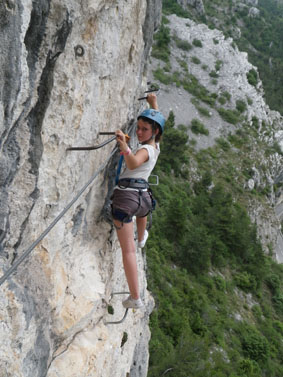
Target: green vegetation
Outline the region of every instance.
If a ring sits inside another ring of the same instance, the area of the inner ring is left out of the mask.
[[[201,62],[196,56],[192,56],[191,59],[191,61],[195,64],[200,64]]]
[[[246,111],[247,110],[247,106],[245,101],[241,100],[237,100],[236,103],[236,108],[240,114],[241,113],[242,113]]]
[[[163,21],[159,30],[154,36],[154,43],[152,49],[152,56],[165,62],[169,62],[170,56],[170,51],[169,44],[171,39],[170,34],[170,28],[166,27],[164,22]]]
[[[279,144],[277,143],[279,142],[275,142],[273,146],[274,151],[280,155],[283,155],[283,152]]]
[[[185,152],[184,154],[182,150],[186,150],[186,145],[188,140],[188,136],[183,130],[174,128],[174,114],[171,112],[166,123],[166,131],[167,137],[162,139],[163,148],[168,152],[162,156],[162,169],[165,173],[170,174],[173,169],[176,176],[180,175],[182,172],[183,165],[189,162],[188,155],[187,157]],[[174,144],[171,140],[175,140]]]
[[[214,93],[210,93],[204,86],[199,83],[196,77],[191,74],[187,74],[183,80],[182,81],[183,88],[190,93],[200,100],[209,105],[213,107],[215,105],[215,101],[218,95]]]
[[[238,113],[232,110],[227,110],[223,108],[219,108],[218,111],[218,112],[223,119],[229,123],[236,125],[239,121]]]
[[[202,42],[200,40],[196,39],[194,39],[193,42],[192,42],[195,47],[202,47]]]
[[[249,17],[248,12],[249,7],[240,8],[234,5],[231,0],[215,1],[203,0],[205,11],[205,15],[201,15],[196,12],[194,7],[188,6],[185,11],[175,0],[163,0],[163,9],[165,14],[170,14],[174,13],[181,17],[188,17],[197,22],[205,23],[212,29],[216,27],[224,32],[226,37],[230,37],[234,38],[233,46],[238,46],[240,50],[248,52],[249,61],[258,68],[260,79],[262,80],[268,105],[273,109],[283,113],[283,6],[282,1],[272,0],[259,0],[257,7],[261,13],[256,17]],[[257,71],[253,69],[248,72],[247,77],[250,84],[256,86],[259,79]],[[232,31],[239,27],[242,33],[238,36]],[[218,39],[214,38],[213,43],[218,44]],[[214,24],[217,19],[217,26]]]
[[[179,59],[178,62],[183,68],[183,72],[174,72],[172,75],[166,72],[166,67],[162,68],[160,67],[156,69],[153,73],[155,79],[166,85],[174,83],[179,87],[181,86],[187,91],[192,94],[195,98],[207,104],[212,107],[215,107],[215,102],[218,96],[216,93],[212,93],[207,90],[204,86],[200,84],[196,77],[193,75],[188,73],[188,68],[186,62]],[[196,65],[198,62],[196,60]]]
[[[200,114],[207,117],[211,117],[211,114],[207,108],[199,106],[197,106],[197,109]]]
[[[228,101],[230,101],[231,97],[231,95],[226,91],[222,93],[220,93],[220,96],[218,98],[218,102],[223,105]]]
[[[197,119],[194,118],[191,122],[191,129],[193,133],[198,134],[209,135],[209,133],[208,129],[205,128],[204,124]]]
[[[148,274],[148,283],[156,302],[156,307],[150,318],[151,331],[149,377],[275,377],[283,375],[282,359],[283,349],[283,302],[282,295],[283,267],[273,262],[270,256],[265,255],[257,236],[256,228],[249,218],[246,208],[257,202],[264,206],[266,197],[271,193],[271,184],[262,182],[251,191],[245,188],[247,180],[253,177],[254,166],[261,172],[264,181],[266,167],[263,157],[257,159],[257,152],[264,151],[266,157],[276,153],[282,153],[279,145],[267,146],[258,137],[259,130],[270,133],[270,127],[254,117],[251,125],[243,123],[247,104],[252,105],[249,97],[236,100],[235,109],[231,109],[231,94],[226,92],[213,93],[200,83],[196,77],[190,74],[186,55],[181,51],[182,59],[176,59],[181,68],[179,72],[171,72],[169,41],[185,52],[191,48],[183,40],[170,36],[164,19],[162,34],[155,38],[155,56],[166,62],[154,72],[155,79],[166,85],[175,83],[193,95],[192,102],[200,115],[209,116],[209,107],[214,108],[226,122],[237,125],[236,133],[216,139],[216,146],[197,152],[194,148],[196,140],[187,136],[188,126],[174,127],[174,115],[170,112],[161,146],[161,153],[155,172],[159,176],[160,184],[154,190],[158,205],[154,215],[153,226],[147,246]],[[210,2],[204,1],[208,15],[214,13],[217,17],[222,6],[231,13],[231,5],[227,0]],[[200,120],[194,118],[191,125],[192,133],[205,135],[209,132]],[[165,0],[163,4],[165,13],[169,14],[173,9],[180,13],[184,12],[174,0]],[[257,71],[252,69],[247,73],[247,80],[256,87],[259,79]],[[217,60],[211,75],[213,79],[217,78],[223,62]],[[210,72],[210,68],[202,63],[202,69]],[[195,40],[193,46],[198,47],[199,42]],[[212,29],[208,16],[206,21]],[[229,21],[225,27],[230,28]],[[274,184],[275,191],[279,188]]]
[[[223,119],[229,123],[235,125],[240,121],[239,112],[235,110],[226,109],[222,108],[220,108],[216,110],[218,111],[218,112]]]
[[[149,288],[155,297],[156,307],[150,317],[151,334],[150,349],[149,377],[213,377],[275,377],[283,375],[282,357],[283,351],[283,302],[282,298],[283,266],[277,264],[264,254],[253,225],[245,208],[252,198],[262,199],[263,195],[259,187],[252,192],[242,190],[256,161],[249,157],[257,135],[253,126],[245,125],[227,140],[223,138],[218,139],[215,147],[197,152],[189,145],[185,126],[174,127],[174,116],[171,112],[166,124],[166,128],[161,147],[161,153],[155,171],[161,182],[153,191],[159,205],[153,215],[153,225],[147,245],[148,277]],[[257,151],[265,146],[257,139]]]
[[[283,114],[283,25],[283,5],[282,1],[272,0],[259,0],[257,7],[261,13],[256,17],[250,17],[248,14],[249,7],[238,7],[230,0],[217,1],[203,0],[205,11],[205,16],[198,14],[192,6],[188,6],[185,10],[180,10],[181,7],[176,0],[163,0],[163,8],[166,14],[176,13],[181,17],[188,17],[197,22],[205,23],[212,29],[216,27],[224,32],[225,36],[234,38],[233,46],[237,45],[240,50],[248,52],[249,61],[258,68],[260,79],[262,80],[266,96],[266,100],[268,104],[272,109],[277,110]],[[253,69],[248,72],[247,76],[250,84],[256,86],[259,79],[256,71]],[[242,33],[238,36],[232,31],[239,27]],[[218,44],[218,39],[214,38],[213,43]],[[217,26],[214,24],[217,19]]]
[[[223,97],[225,97],[229,102],[231,98],[231,94],[229,92],[225,91],[222,93]]]
[[[214,78],[218,78],[219,76],[215,71],[211,71],[209,74],[209,76]]]
[[[252,99],[248,97],[247,100],[248,104],[250,105],[254,104],[253,103]]]
[[[185,51],[188,51],[192,49],[192,45],[186,40],[183,40],[179,38],[176,36],[173,37],[173,38],[175,42],[177,47]]]
[[[215,63],[215,71],[219,71],[223,64],[224,63],[220,60],[217,60]]]
[[[256,86],[258,82],[258,76],[256,70],[252,69],[247,73],[247,78],[249,83],[254,86]]]
[[[218,96],[218,100],[220,104],[224,105],[226,102],[227,101],[225,97],[223,96],[219,97]]]
[[[200,101],[196,98],[192,98],[191,101],[194,105],[200,114],[204,116],[209,118],[210,116],[211,118],[211,114],[210,112],[207,108],[200,105]]]
[[[163,7],[163,11],[165,15],[171,14],[175,14],[180,17],[187,18],[189,18],[189,12],[183,9],[184,8],[175,1],[169,0],[163,0],[162,2]]]
[[[170,85],[168,84],[172,83],[172,79],[171,76],[165,73],[164,69],[160,68],[157,68],[153,73],[155,79],[166,85]]]
[[[230,149],[230,145],[228,141],[226,139],[222,138],[217,138],[219,139],[216,139],[217,144],[225,151],[228,151]]]
[[[186,61],[181,59],[178,59],[177,57],[178,64],[179,62],[180,67],[182,67],[182,69],[186,72],[188,72],[188,65]]]
[[[258,67],[259,72],[266,94],[266,100],[270,107],[283,113],[283,91],[282,87],[283,79],[283,41],[282,37],[283,33],[283,3],[275,0],[259,0],[258,7],[260,11],[260,17],[255,18],[251,18],[244,14],[242,18],[244,24],[242,31],[242,38],[237,42],[240,48],[248,52],[251,63]]]

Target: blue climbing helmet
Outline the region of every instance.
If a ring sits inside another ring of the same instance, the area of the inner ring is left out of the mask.
[[[161,131],[161,135],[164,131],[165,121],[165,119],[161,112],[158,111],[153,109],[146,109],[139,115],[137,119],[139,120],[142,117],[150,119],[157,123],[160,127]]]

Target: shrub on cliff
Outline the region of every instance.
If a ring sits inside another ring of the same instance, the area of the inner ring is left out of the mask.
[[[169,62],[170,56],[170,47],[169,47],[171,39],[170,34],[170,28],[166,27],[164,23],[162,23],[160,28],[158,32],[154,35],[154,39],[155,43],[153,44],[152,51],[152,56],[158,59],[162,60],[166,62]]]

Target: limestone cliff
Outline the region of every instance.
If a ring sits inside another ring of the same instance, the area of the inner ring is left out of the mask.
[[[66,207],[95,172],[106,162],[106,167],[99,173],[92,183],[11,277],[0,286],[0,377],[91,377],[143,377],[147,375],[149,329],[148,317],[154,303],[146,289],[145,262],[143,255],[138,250],[139,276],[146,307],[144,312],[130,312],[123,324],[113,325],[106,323],[121,319],[124,313],[121,304],[122,296],[110,296],[114,292],[126,291],[127,287],[122,266],[121,254],[114,230],[107,217],[107,207],[118,157],[113,143],[92,152],[68,152],[67,147],[98,144],[107,138],[98,135],[100,131],[114,130],[120,127],[131,133],[140,104],[137,100],[146,88],[146,70],[153,34],[160,21],[161,0],[24,0],[3,0],[0,5],[0,82],[1,86],[0,113],[0,278],[9,268]],[[186,19],[169,16],[173,48],[170,60],[172,72],[181,68],[187,70],[210,92],[231,93],[226,109],[233,110],[240,99],[248,102],[245,114],[247,123],[258,119],[260,136],[271,145],[275,139],[282,148],[282,116],[266,107],[260,80],[256,87],[248,84],[247,73],[254,68],[248,61],[245,53],[240,53],[231,39],[225,39],[222,33]],[[256,185],[269,186],[271,192],[269,206],[261,207],[252,202],[250,210],[266,247],[271,240],[277,248],[277,256],[282,249],[283,241],[279,223],[282,218],[282,189],[275,195],[273,185],[282,185],[282,156],[275,152],[269,161],[264,161],[264,152],[255,154],[262,167],[260,171],[254,167],[252,178],[245,183],[245,189],[251,189]],[[236,126],[224,120],[216,110],[204,104],[209,117],[201,116],[191,94],[174,83],[169,87],[161,84],[159,103],[166,116],[171,108],[176,116],[176,123],[188,124],[194,117],[199,117],[209,129],[210,136],[188,134],[197,142],[197,148],[205,148],[214,144],[215,140],[237,130]],[[186,41],[194,46],[189,52],[176,47],[176,40]],[[180,4],[194,5],[203,13],[203,2],[179,0]],[[152,58],[152,70],[166,65]],[[245,4],[256,5],[256,1],[246,0]],[[194,40],[200,41],[202,47],[193,45]],[[264,128],[264,124],[272,129],[268,134]]]
[[[0,144],[1,148],[0,173],[0,268],[1,276],[66,206],[97,169],[109,158],[109,164],[17,270],[0,288],[0,376],[5,377],[86,376],[107,377],[146,376],[148,359],[147,344],[149,339],[148,316],[152,306],[152,300],[147,291],[143,256],[138,253],[141,288],[147,306],[144,312],[129,313],[126,321],[119,325],[106,325],[107,321],[120,320],[124,313],[118,295],[109,301],[111,293],[126,290],[120,251],[113,228],[101,215],[111,185],[116,157],[108,158],[115,145],[111,143],[102,149],[89,152],[67,152],[67,148],[73,145],[93,145],[104,141],[98,135],[99,131],[121,128],[129,130],[135,119],[139,108],[138,98],[146,88],[145,66],[152,41],[153,32],[160,20],[161,0],[24,0],[3,0],[0,5],[0,43],[1,47],[0,66]],[[109,302],[115,311],[112,316],[107,309]]]

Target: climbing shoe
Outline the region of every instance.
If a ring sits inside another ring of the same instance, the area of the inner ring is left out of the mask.
[[[127,299],[122,302],[122,303],[125,308],[129,308],[138,309],[143,307],[144,306],[143,303],[140,298],[135,300],[136,299],[132,299],[130,295],[129,295]]]
[[[138,246],[139,248],[143,248],[145,245],[148,238],[148,234],[149,235],[147,230],[145,230],[143,240],[138,242]]]

